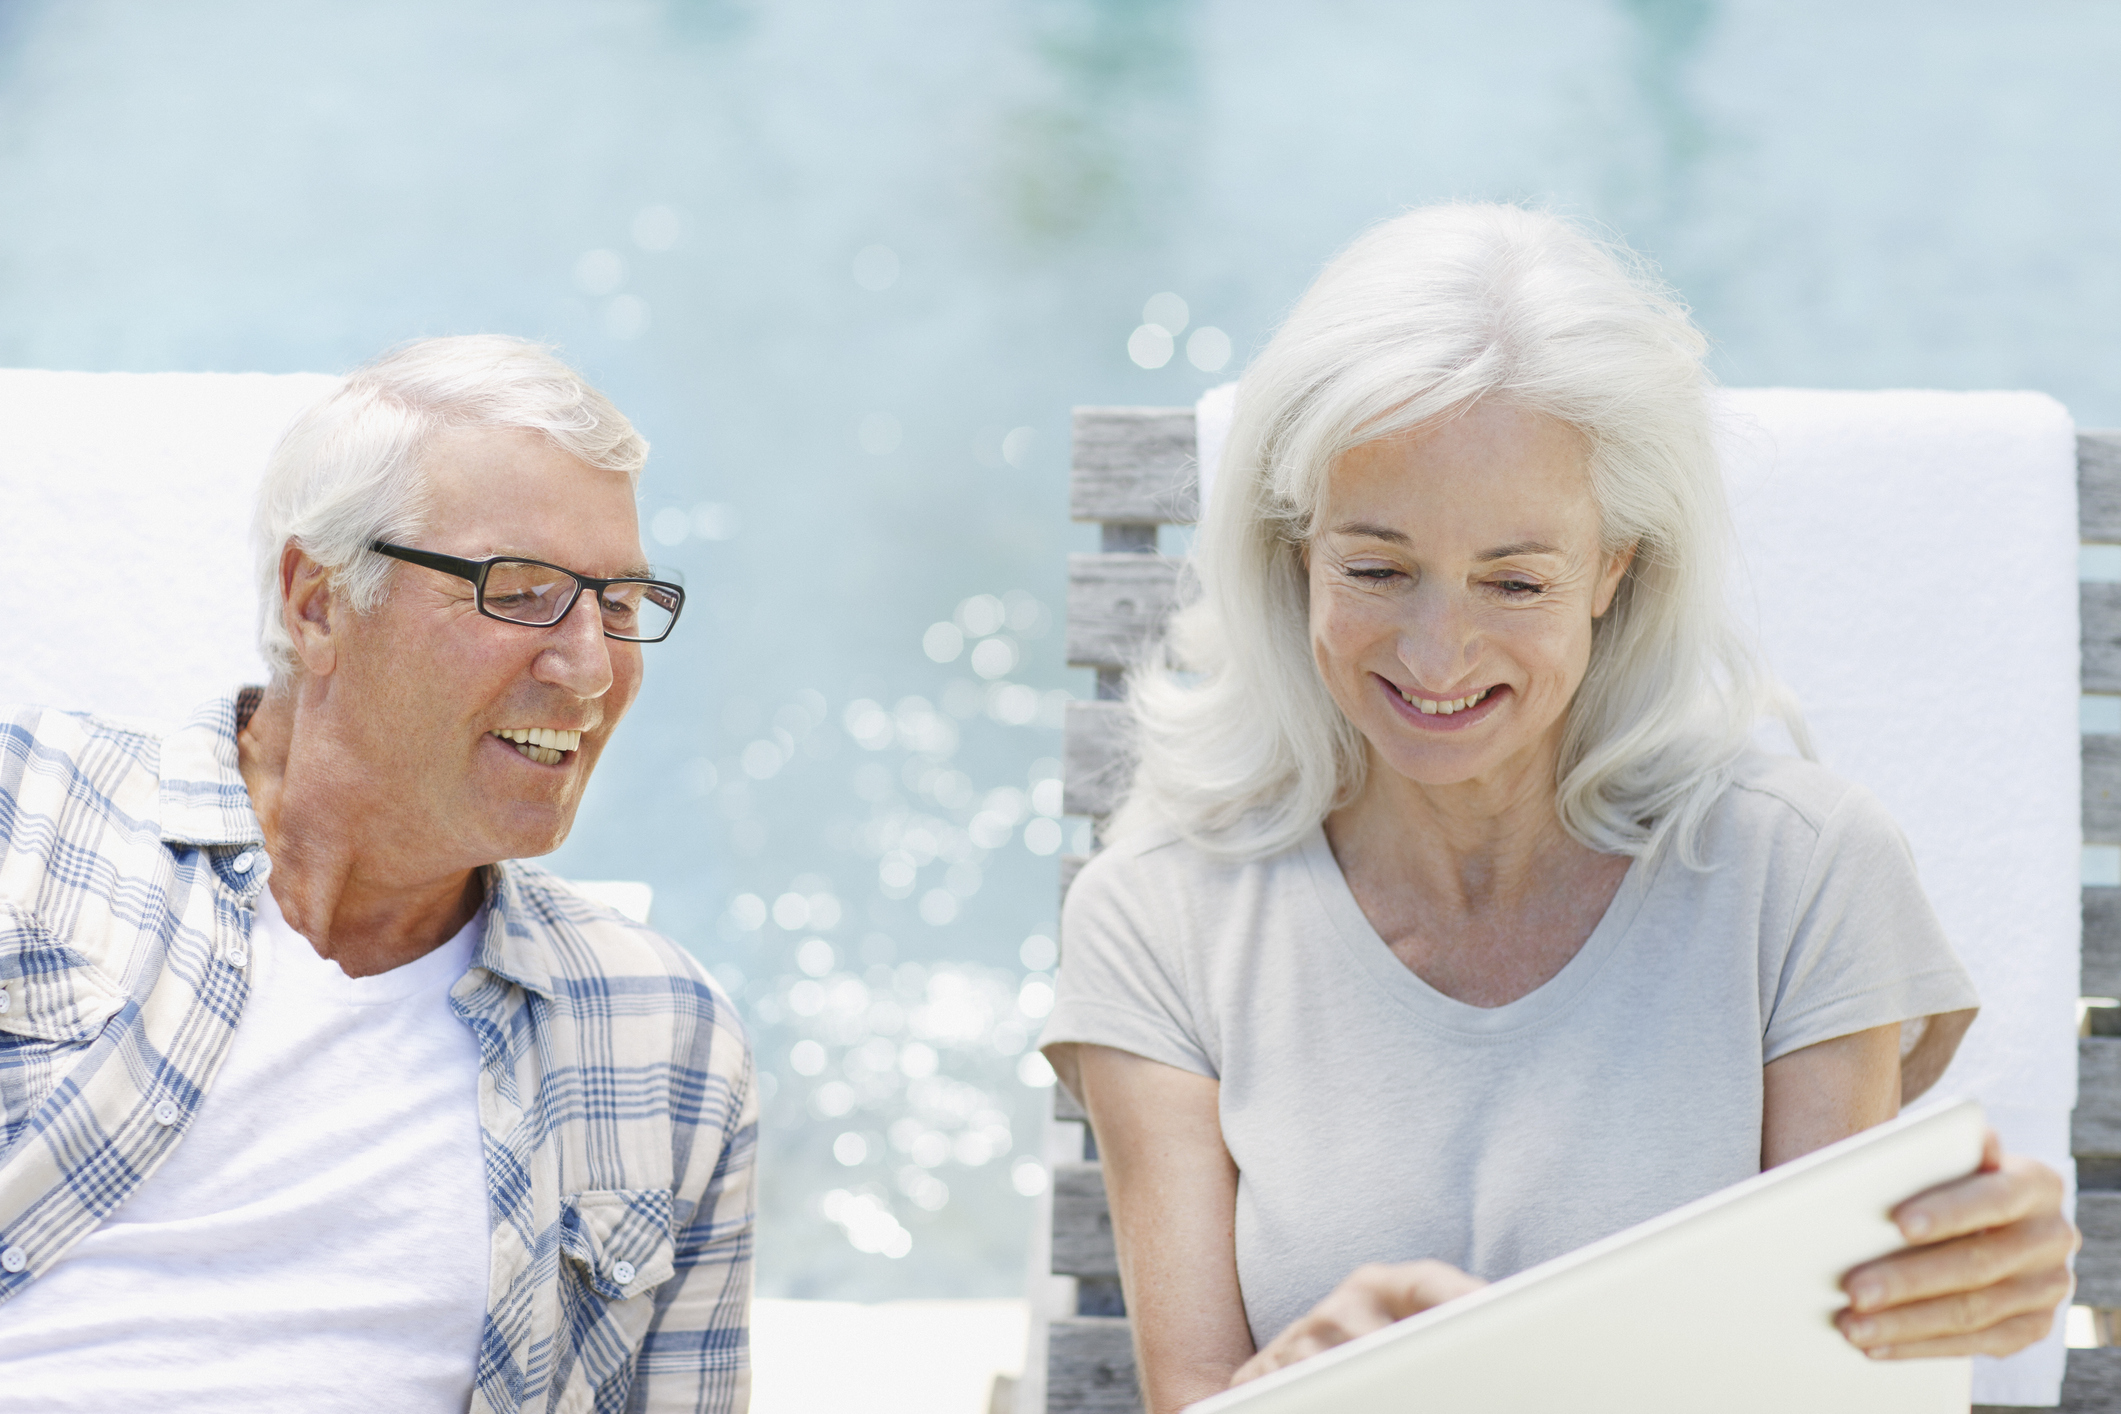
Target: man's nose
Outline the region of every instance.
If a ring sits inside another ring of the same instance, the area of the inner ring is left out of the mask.
[[[610,652],[597,595],[584,591],[563,618],[547,630],[548,640],[533,665],[534,679],[563,688],[579,698],[600,697],[612,687],[614,676]]]

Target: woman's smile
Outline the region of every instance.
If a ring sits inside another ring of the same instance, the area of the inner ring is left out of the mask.
[[[1507,685],[1494,684],[1456,698],[1440,699],[1405,692],[1381,674],[1373,674],[1393,708],[1401,719],[1418,730],[1434,732],[1452,732],[1466,730],[1484,721],[1502,706],[1511,693]]]

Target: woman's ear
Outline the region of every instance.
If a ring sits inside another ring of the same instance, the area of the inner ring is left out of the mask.
[[[333,619],[335,593],[329,572],[294,543],[284,546],[279,571],[283,623],[292,641],[294,654],[306,675],[319,678],[329,675],[335,665],[337,647]]]
[[[1632,542],[1622,549],[1612,552],[1594,596],[1592,618],[1600,618],[1608,611],[1619,585],[1635,556],[1639,542]]]

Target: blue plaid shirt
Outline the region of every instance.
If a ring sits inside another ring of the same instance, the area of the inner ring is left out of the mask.
[[[482,944],[450,1002],[480,1044],[479,1107],[490,1222],[489,1302],[475,1365],[472,1411],[741,1411],[746,1407],[756,1099],[749,1051],[728,996],[679,947],[513,860],[489,868]],[[238,770],[236,731],[248,693],[209,704],[182,730],[165,735],[96,718],[32,708],[0,717],[0,1303],[65,1259],[71,1246],[127,1200],[181,1140],[208,1092],[245,1009],[252,910],[268,872],[259,825]]]

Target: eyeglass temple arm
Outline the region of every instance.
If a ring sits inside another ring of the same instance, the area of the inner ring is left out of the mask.
[[[371,549],[386,556],[454,575],[476,582],[482,565],[477,561],[397,545],[377,539],[371,543]]]

